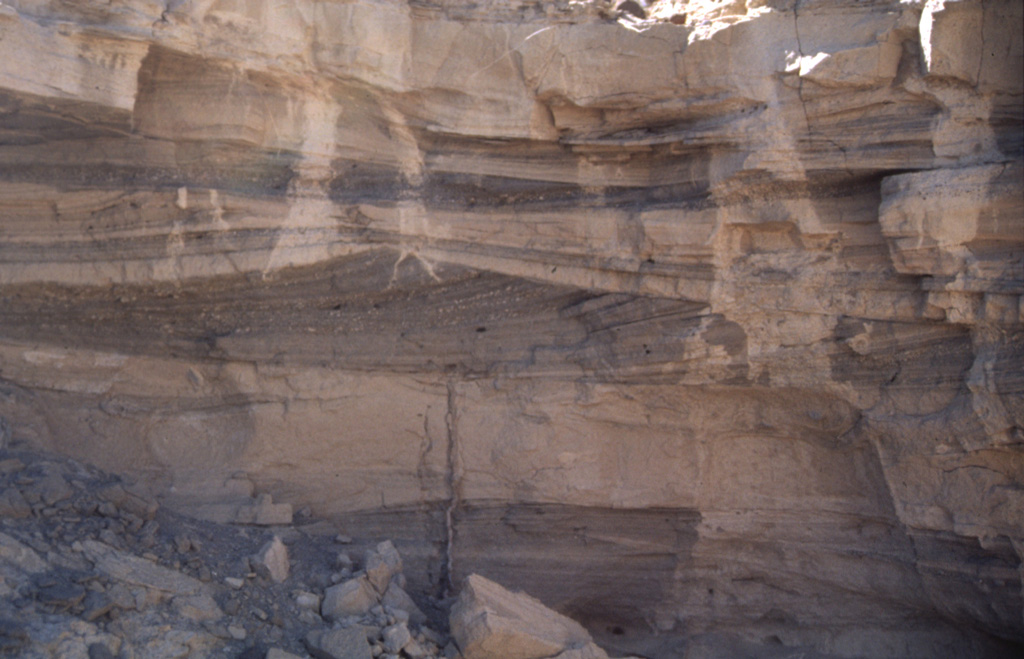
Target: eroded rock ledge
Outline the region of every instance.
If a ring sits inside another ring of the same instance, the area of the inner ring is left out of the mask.
[[[1024,501],[1024,122],[1022,8],[1015,0],[696,0],[615,6],[604,2],[382,2],[187,0],[17,0],[0,3],[0,432],[9,444],[53,450],[146,479],[166,505],[198,515],[222,516],[260,495],[381,538],[396,538],[423,591],[440,593],[473,571],[493,577],[573,616],[616,651],[668,657],[722,629],[839,656],[920,657],[976,653],[989,642],[1024,643],[1022,572]]]

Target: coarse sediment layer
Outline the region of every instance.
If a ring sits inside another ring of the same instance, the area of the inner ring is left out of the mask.
[[[62,452],[123,473],[144,474],[166,503],[202,515],[262,492],[371,536],[396,538],[420,588],[439,593],[473,571],[522,589],[583,621],[608,648],[663,657],[776,642],[831,656],[920,657],[997,654],[1000,643],[1024,643],[1024,128],[1022,6],[1013,0],[837,0],[655,1],[619,9],[603,2],[64,1],[17,0],[0,5],[0,429],[11,441]]]

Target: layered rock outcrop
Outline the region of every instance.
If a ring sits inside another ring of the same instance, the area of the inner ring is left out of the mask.
[[[921,657],[993,652],[999,643],[1024,642],[1024,323],[1024,173],[1022,4],[1013,0],[754,0],[629,3],[573,2],[130,0],[5,0],[0,9],[0,414],[8,441],[62,452],[116,471],[144,474],[167,505],[195,511],[232,509],[260,494],[398,543],[417,587],[439,591],[474,571],[525,591],[583,622],[609,650],[664,656],[721,631],[840,656]]]

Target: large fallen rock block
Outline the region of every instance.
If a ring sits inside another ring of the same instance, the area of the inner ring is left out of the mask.
[[[390,539],[378,544],[376,548],[367,552],[365,560],[365,569],[367,578],[376,591],[382,595],[387,591],[393,577],[402,572],[403,564],[399,554]]]
[[[579,623],[550,609],[538,600],[524,593],[515,593],[479,575],[470,575],[450,615],[451,634],[465,659],[544,659],[553,657],[607,659],[607,654],[594,644],[589,634]]]
[[[378,603],[376,593],[365,575],[347,581],[327,589],[321,607],[321,615],[328,620],[332,620],[348,616],[356,616],[365,614]]]

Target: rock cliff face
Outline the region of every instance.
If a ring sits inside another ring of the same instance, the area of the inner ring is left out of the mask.
[[[262,493],[367,535],[395,538],[417,587],[440,592],[472,571],[524,590],[581,621],[609,649],[671,658],[719,633],[849,657],[983,656],[1024,640],[1024,56],[1018,0],[701,0],[641,3],[430,0],[6,0],[0,4],[0,423],[6,441],[62,452],[111,470],[146,476],[167,505],[214,517]]]

